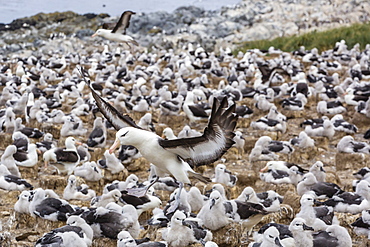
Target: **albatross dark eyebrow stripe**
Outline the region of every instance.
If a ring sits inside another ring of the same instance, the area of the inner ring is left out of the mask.
[[[129,131],[126,132],[120,136],[122,137],[126,136]]]

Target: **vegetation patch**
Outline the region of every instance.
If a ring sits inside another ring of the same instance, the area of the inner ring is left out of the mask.
[[[365,24],[354,24],[350,26],[337,28],[325,31],[314,31],[300,35],[296,35],[288,37],[281,37],[270,40],[265,40],[249,41],[241,43],[239,47],[235,51],[235,55],[240,51],[244,52],[250,49],[258,48],[259,49],[266,50],[272,46],[278,49],[289,52],[299,49],[300,46],[305,46],[305,48],[309,50],[316,47],[320,51],[332,49],[334,44],[342,39],[345,40],[348,47],[353,47],[357,43],[361,44],[361,49],[365,48],[366,44],[370,44],[370,22]]]

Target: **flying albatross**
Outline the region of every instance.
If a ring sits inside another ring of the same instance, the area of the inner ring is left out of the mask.
[[[93,96],[101,112],[114,127],[117,130],[115,143],[110,147],[109,152],[112,153],[120,145],[134,145],[146,159],[157,167],[157,172],[159,177],[169,174],[173,175],[178,182],[190,184],[189,176],[194,177],[204,182],[208,182],[211,180],[195,172],[192,167],[196,166],[207,165],[219,159],[234,143],[233,138],[238,116],[235,113],[235,104],[228,107],[228,103],[226,97],[220,102],[216,99],[213,103],[212,111],[206,128],[205,128],[202,136],[169,140],[164,139],[152,132],[142,129],[128,116],[120,113],[95,92],[86,78],[88,75],[86,71],[82,69],[81,73],[89,86]]]
[[[112,30],[107,29],[105,28],[109,28],[109,24],[105,24],[102,29],[98,29],[92,36],[92,37],[99,36],[113,41],[126,43],[130,48],[131,50],[131,45],[139,46],[138,45],[138,44],[131,36],[127,35],[126,34],[126,29],[129,27],[131,15],[136,14],[135,12],[131,11],[126,11],[124,12],[123,12],[119,20]]]

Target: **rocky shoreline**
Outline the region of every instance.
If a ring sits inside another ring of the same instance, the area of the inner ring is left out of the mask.
[[[138,13],[132,17],[128,33],[136,39],[141,46],[148,48],[152,47],[168,49],[181,49],[189,42],[200,45],[208,51],[218,50],[221,46],[230,46],[233,50],[240,42],[255,40],[267,39],[298,34],[315,30],[324,30],[356,23],[367,23],[370,19],[370,2],[363,0],[349,1],[341,0],[328,1],[320,0],[298,1],[284,0],[277,1],[271,0],[257,1],[249,0],[243,0],[237,5],[230,7],[224,7],[216,11],[209,11],[196,7],[180,7],[171,13],[160,11],[149,13]],[[119,17],[110,17],[106,14],[94,14],[90,13],[82,15],[71,12],[57,12],[49,14],[41,14],[16,20],[8,24],[0,24],[0,55],[25,49],[38,49],[51,37],[58,35],[74,36],[80,39],[88,39],[103,22],[116,22]]]

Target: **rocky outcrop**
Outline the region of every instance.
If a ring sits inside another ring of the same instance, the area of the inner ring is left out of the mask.
[[[216,11],[208,11],[194,6],[180,7],[171,13],[160,11],[149,13],[138,13],[132,16],[128,34],[134,37],[142,47],[173,48],[180,48],[188,42],[200,44],[208,51],[213,50],[225,45],[232,46],[244,41],[267,39],[298,34],[314,30],[323,30],[355,23],[364,23],[370,20],[370,2],[363,0],[352,1],[338,0],[331,1],[313,0],[305,1],[301,0],[295,1],[285,0],[277,2],[273,0],[258,1],[244,0],[237,5],[230,7],[224,7]],[[92,35],[96,29],[106,22],[116,22],[119,17],[111,17],[106,14],[87,14],[81,15],[71,12],[56,12],[51,14],[45,14],[41,13],[31,17],[18,19],[9,24],[0,24],[0,45],[4,47],[2,53],[9,51],[14,52],[25,47],[32,49],[42,46],[41,38],[52,38],[56,35],[76,36],[80,39],[84,39]]]

